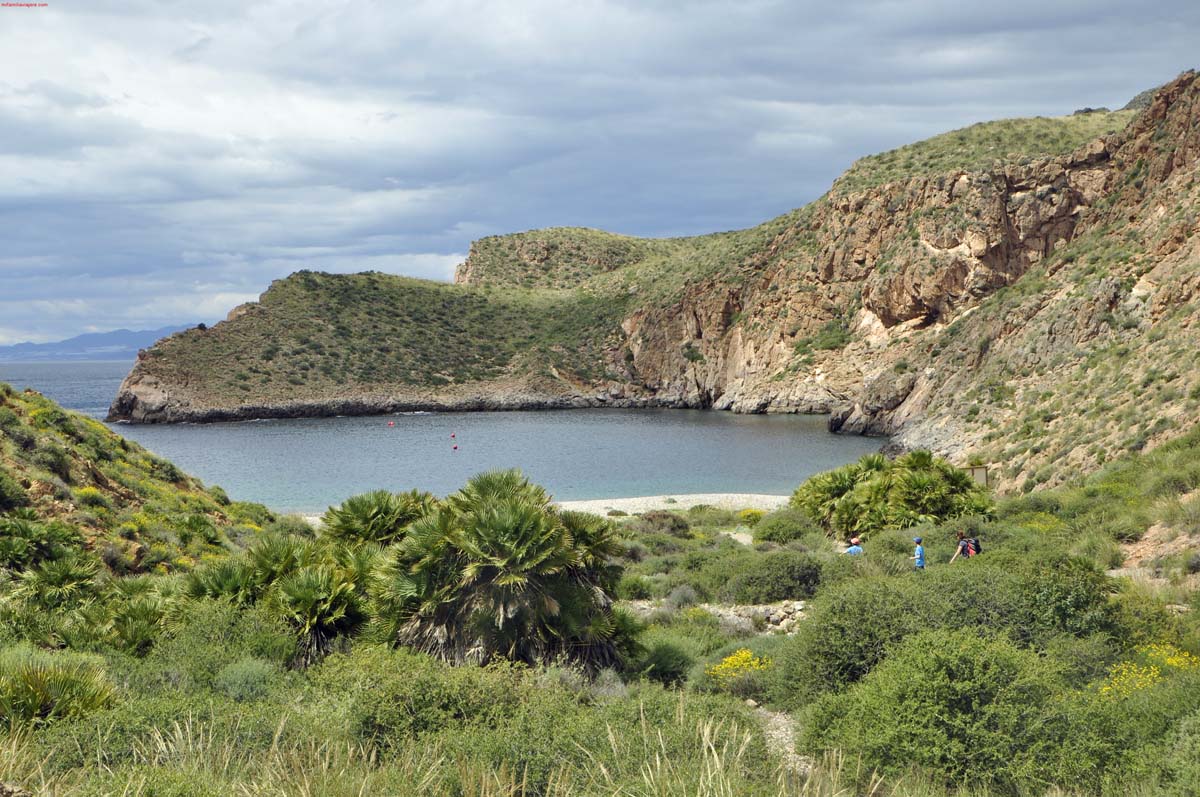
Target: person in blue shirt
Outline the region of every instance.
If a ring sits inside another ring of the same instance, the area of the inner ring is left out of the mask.
[[[916,570],[925,570],[925,554],[921,537],[915,537],[913,540],[915,547],[914,556],[909,558],[914,561],[914,566]]]
[[[850,545],[844,553],[850,555],[861,555],[865,552],[860,543],[860,538],[856,537],[850,538]]]

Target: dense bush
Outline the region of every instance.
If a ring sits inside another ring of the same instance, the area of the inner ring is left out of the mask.
[[[1108,599],[1108,580],[1089,563],[1066,559],[1030,564],[991,552],[986,560],[920,573],[846,580],[824,589],[811,606],[809,618],[800,626],[792,645],[781,654],[780,700],[796,705],[824,692],[838,690],[861,679],[881,661],[889,647],[922,630],[979,628],[1003,635],[1020,644],[1042,646],[1064,633],[1081,637],[1101,633],[1126,637],[1128,631],[1120,627]]]
[[[499,664],[484,668],[468,667],[450,667],[428,656],[379,646],[363,646],[346,655],[332,655],[313,671],[312,692],[315,699],[335,701],[352,734],[361,740],[379,743],[387,747],[399,747],[424,734],[445,730],[457,730],[473,724],[492,726],[513,715],[518,704],[530,694],[529,686],[511,666]]]
[[[864,456],[856,463],[812,477],[795,490],[790,505],[805,511],[826,528],[843,536],[857,535],[864,538],[885,528],[902,528],[970,515],[988,515],[994,510],[986,490],[977,484],[962,470],[926,451],[913,451],[892,461],[878,454]]]
[[[951,784],[996,783],[1006,786],[1030,781],[1038,760],[1056,740],[1044,707],[1062,688],[1061,676],[1051,662],[1004,639],[982,637],[974,630],[921,632],[906,640],[860,683],[843,693],[829,696],[814,704],[805,717],[803,743],[810,751],[838,749],[860,755],[868,766],[886,774],[900,774],[915,766],[930,775]]]
[[[240,702],[256,700],[266,696],[269,691],[271,682],[278,672],[277,668],[269,662],[254,658],[243,658],[226,665],[216,675],[214,679],[215,688],[234,700]]]
[[[691,527],[688,519],[676,513],[659,510],[652,510],[639,515],[627,523],[627,529],[639,534],[665,534],[678,537],[687,537]]]
[[[232,662],[251,659],[266,662],[276,668],[282,668],[296,656],[297,640],[290,628],[266,605],[240,607],[223,600],[186,600],[173,603],[166,629],[144,660],[127,662],[125,679],[134,692],[152,692],[166,685],[186,691],[203,691],[213,687],[220,672]]]
[[[14,477],[0,464],[0,512],[5,512],[28,504],[28,497],[25,491]]]
[[[821,579],[821,565],[815,558],[807,554],[789,551],[779,551],[766,554],[734,576],[721,588],[719,595],[722,600],[733,603],[750,604],[764,604],[789,599],[806,599],[813,595]]]
[[[769,542],[783,544],[795,541],[820,530],[818,525],[807,512],[793,508],[782,508],[764,516],[753,528],[753,538],[756,543]]]

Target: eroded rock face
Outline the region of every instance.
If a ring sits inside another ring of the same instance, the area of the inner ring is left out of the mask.
[[[944,455],[960,456],[983,435],[963,425],[971,395],[1002,396],[1021,386],[1038,396],[1055,389],[1055,372],[1075,361],[1076,352],[1173,317],[1200,293],[1200,275],[1185,265],[1199,258],[1195,178],[1200,152],[1200,86],[1192,72],[1160,89],[1145,111],[1123,132],[1091,142],[1065,156],[911,179],[824,198],[772,228],[771,237],[733,265],[684,282],[669,298],[640,299],[636,286],[629,288],[627,311],[604,345],[604,375],[580,378],[549,369],[549,375],[510,374],[492,382],[334,397],[297,396],[262,406],[218,405],[197,385],[159,380],[153,362],[141,361],[122,387],[111,416],[139,421],[197,420],[418,409],[607,406],[701,407],[746,412],[831,413],[831,428],[844,432],[891,435],[902,445],[931,447]],[[551,230],[479,241],[457,274],[459,283],[561,287],[638,262],[662,243],[591,232],[577,240]],[[1084,262],[1058,256],[1069,243],[1089,235],[1099,241],[1097,252],[1130,251],[1090,277]],[[1019,410],[991,408],[983,419],[1001,422]],[[239,321],[254,313],[252,307],[234,311]],[[989,301],[1005,288],[1004,302]]]

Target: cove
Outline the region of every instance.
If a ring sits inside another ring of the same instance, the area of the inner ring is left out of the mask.
[[[141,444],[208,483],[222,486],[233,499],[261,502],[280,512],[318,513],[354,494],[374,489],[405,490],[417,488],[442,495],[457,489],[473,474],[490,469],[518,467],[560,501],[653,495],[722,492],[788,494],[809,475],[850,462],[879,448],[881,440],[829,434],[824,416],[747,415],[701,410],[655,409],[581,409],[575,410],[446,413],[275,420],[188,425],[111,425],[116,432]],[[100,416],[129,364],[68,363],[36,366],[10,365],[0,368],[0,378],[17,388],[32,387],[71,408]]]

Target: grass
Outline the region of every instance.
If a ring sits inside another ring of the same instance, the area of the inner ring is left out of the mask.
[[[1017,162],[1033,158],[1065,154],[1096,138],[1122,130],[1137,113],[1131,111],[1081,113],[1072,116],[1023,118],[984,122],[858,160],[834,183],[833,194],[846,194],[921,175],[940,174],[955,171],[980,171],[991,167],[996,161]]]

